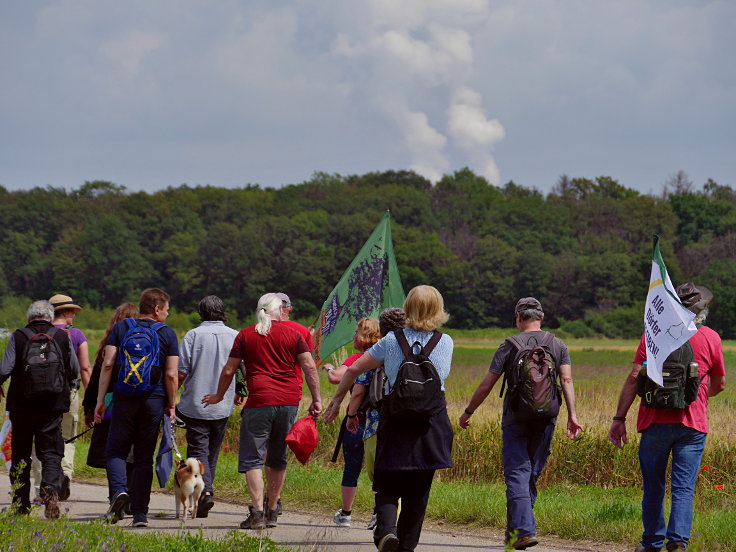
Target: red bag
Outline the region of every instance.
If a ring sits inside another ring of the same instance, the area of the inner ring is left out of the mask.
[[[316,422],[312,416],[306,416],[296,421],[286,437],[285,441],[297,458],[302,464],[306,464],[317,445],[319,438]]]

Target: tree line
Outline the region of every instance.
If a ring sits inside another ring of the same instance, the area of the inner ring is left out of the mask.
[[[638,337],[643,328],[642,311],[650,274],[653,233],[661,237],[662,253],[674,285],[691,279],[711,288],[715,295],[708,323],[726,338],[736,338],[736,190],[709,180],[698,190],[682,172],[672,179],[659,196],[642,194],[605,175],[594,179],[561,177],[549,195],[512,182],[496,187],[467,168],[446,176],[435,185],[410,170],[345,176],[318,172],[307,182],[275,189],[251,185],[236,189],[183,185],[152,193],[131,191],[108,181],[89,181],[73,191],[51,186],[16,192],[0,187],[0,294],[39,298],[63,291],[86,306],[113,307],[125,300],[135,299],[142,288],[158,285],[171,294],[174,309],[192,310],[201,297],[214,292],[243,320],[248,318],[262,292],[282,290],[291,296],[299,318],[315,317],[322,303],[384,213],[390,209],[397,261],[405,291],[420,283],[430,283],[442,291],[454,328],[477,328],[509,325],[516,298],[533,294],[543,302],[550,327],[559,327],[576,336]]]

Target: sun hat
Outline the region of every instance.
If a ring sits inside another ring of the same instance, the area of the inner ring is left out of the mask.
[[[74,303],[74,302],[70,296],[60,294],[56,294],[49,299],[49,303],[53,306],[55,311],[58,311],[68,309],[73,309],[82,310],[82,307]]]
[[[696,285],[691,282],[686,282],[676,288],[676,292],[682,304],[694,313],[699,314],[703,309],[707,307],[714,297],[712,292],[704,286]]]

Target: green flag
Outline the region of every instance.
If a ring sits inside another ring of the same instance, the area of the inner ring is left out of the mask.
[[[354,259],[324,303],[318,320],[316,324],[314,354],[317,365],[339,348],[351,341],[358,321],[366,317],[377,317],[384,308],[402,306],[405,298],[394,254],[390,225],[390,213],[388,210],[385,215]]]

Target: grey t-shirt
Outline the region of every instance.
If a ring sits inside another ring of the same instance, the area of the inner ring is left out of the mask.
[[[183,391],[177,409],[190,418],[211,420],[226,418],[234,411],[235,377],[220,403],[203,408],[201,398],[206,394],[211,394],[217,391],[220,374],[228,359],[233,343],[238,332],[219,321],[205,321],[198,327],[188,332],[182,341],[180,346],[178,371],[186,375]]]
[[[499,347],[494,355],[490,366],[489,371],[498,374],[503,374],[504,370],[512,363],[516,352],[516,347],[506,339]],[[556,367],[559,374],[560,365],[570,365],[571,363],[569,352],[565,344],[559,338],[555,337],[550,347],[550,352],[555,359]],[[546,332],[541,330],[539,331],[529,331],[518,334],[522,341],[528,344],[536,342],[540,344]],[[505,394],[504,400],[502,426],[513,421],[512,411],[507,407],[508,393]]]

